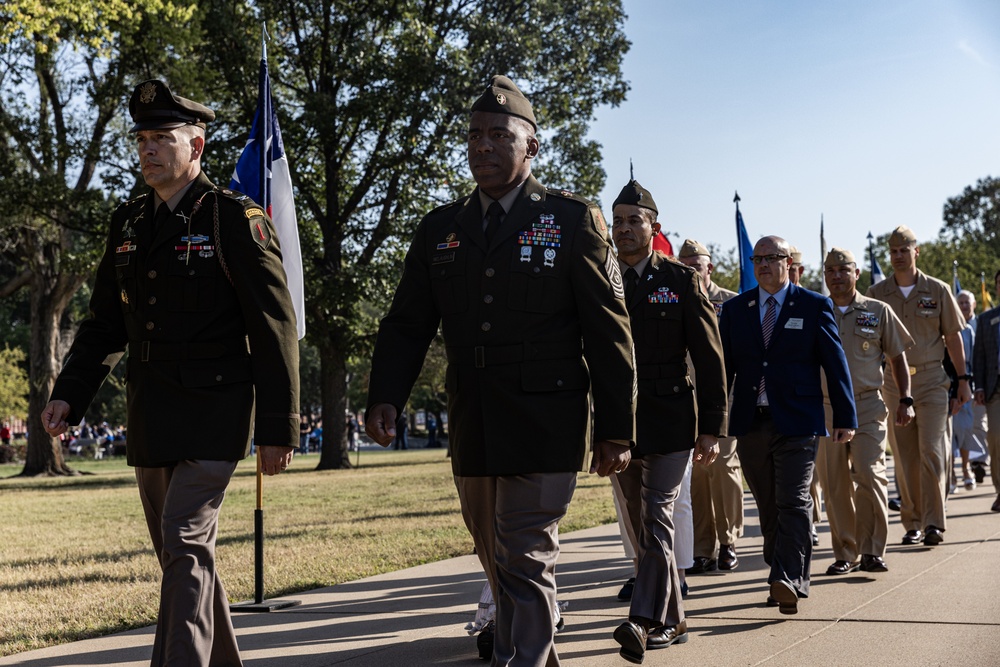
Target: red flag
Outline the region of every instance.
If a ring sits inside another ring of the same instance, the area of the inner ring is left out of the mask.
[[[664,233],[661,231],[654,236],[653,241],[653,251],[658,251],[667,256],[674,256],[674,254],[671,243]]]

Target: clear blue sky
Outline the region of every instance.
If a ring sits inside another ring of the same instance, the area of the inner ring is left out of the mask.
[[[846,246],[861,257],[869,230],[877,236],[902,223],[912,227],[920,239],[933,240],[941,227],[943,202],[984,176],[1000,177],[1000,0],[898,0],[821,2],[764,0],[721,1],[625,0],[626,32],[632,46],[624,61],[624,76],[632,88],[624,105],[600,109],[589,136],[602,143],[607,183],[600,198],[609,220],[611,203],[629,177],[629,158],[633,160],[636,179],[653,194],[664,230],[729,249],[736,247],[733,196],[737,189],[751,242],[766,234],[778,234],[803,250],[806,265],[820,266],[819,223],[823,214],[827,246]]]

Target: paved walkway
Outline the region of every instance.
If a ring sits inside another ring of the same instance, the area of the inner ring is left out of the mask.
[[[738,546],[741,562],[737,571],[689,577],[691,591],[685,602],[691,634],[690,642],[647,654],[645,665],[870,666],[953,665],[963,667],[1000,665],[1000,557],[1000,514],[989,512],[996,491],[988,482],[972,492],[961,491],[949,500],[949,523],[945,543],[937,547],[897,546],[903,531],[892,513],[887,573],[830,577],[823,574],[833,559],[825,523],[820,527],[821,545],[814,553],[812,597],[802,602],[797,616],[783,616],[763,604],[768,590],[753,499],[747,494],[747,533]],[[467,556],[292,596],[303,603],[298,607],[268,614],[238,614],[234,620],[247,667],[394,667],[398,665],[485,665],[476,658],[475,640],[462,630],[472,618],[484,578],[474,557]],[[623,556],[616,526],[610,525],[563,535],[558,577],[560,600],[569,602],[565,631],[556,638],[563,665],[570,667],[626,665],[610,635],[627,614],[627,606],[614,598],[631,567]],[[139,630],[0,658],[0,664],[38,667],[149,664],[153,628]]]

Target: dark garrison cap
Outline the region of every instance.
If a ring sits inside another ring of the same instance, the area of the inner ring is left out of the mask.
[[[157,80],[148,80],[137,85],[129,101],[129,112],[134,122],[129,132],[156,129],[171,129],[191,124],[204,128],[206,123],[215,119],[215,112],[203,105],[173,94],[164,82]]]
[[[613,208],[620,204],[634,205],[649,209],[658,215],[658,210],[650,192],[641,186],[635,179],[631,179],[623,188],[618,196],[613,203]]]
[[[513,115],[528,120],[537,131],[537,126],[530,102],[517,87],[509,77],[501,75],[494,75],[483,94],[474,102],[471,108],[471,112],[480,111]]]

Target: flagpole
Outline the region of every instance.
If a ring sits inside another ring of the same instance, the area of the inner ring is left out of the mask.
[[[254,596],[253,602],[242,602],[229,605],[232,612],[270,612],[295,606],[301,604],[301,600],[264,600],[264,523],[263,500],[263,470],[261,448],[256,447],[256,504],[254,515]],[[265,139],[265,144],[260,153],[260,192],[264,201],[258,202],[267,210],[270,203],[270,193],[267,187],[267,153],[270,149],[270,141]],[[266,25],[262,25],[261,54],[261,63],[266,65]],[[262,96],[259,89],[259,98],[266,97],[264,115],[265,120],[270,118],[269,95]],[[258,88],[263,89],[264,80],[262,76]],[[264,127],[270,127],[268,122]]]

